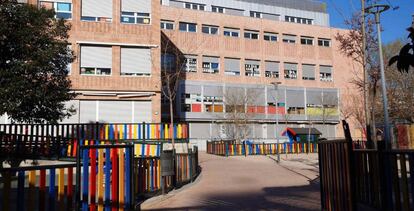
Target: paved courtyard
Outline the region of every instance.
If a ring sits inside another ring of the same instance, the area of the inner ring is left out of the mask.
[[[320,210],[320,198],[317,167],[317,154],[305,155],[282,155],[280,165],[275,162],[276,156],[270,156],[228,157],[228,158],[200,153],[200,164],[202,168],[202,173],[196,182],[179,190],[174,191],[165,196],[156,197],[149,200],[142,204],[141,208],[144,210]]]

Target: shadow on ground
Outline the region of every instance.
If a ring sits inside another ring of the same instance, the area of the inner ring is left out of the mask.
[[[263,188],[261,193],[226,194],[218,193],[207,197],[199,202],[199,206],[178,207],[174,208],[150,209],[146,210],[215,210],[288,210],[302,210],[306,211],[315,210],[320,210],[320,201],[319,184],[316,182],[312,182],[308,185],[289,187],[273,187]]]

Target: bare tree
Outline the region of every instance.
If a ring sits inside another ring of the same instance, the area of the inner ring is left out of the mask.
[[[363,97],[358,94],[354,93],[350,94],[349,93],[343,96],[341,100],[341,104],[340,109],[341,117],[346,120],[355,120],[358,125],[358,126],[362,128],[362,134],[366,134],[365,129],[366,131],[365,124],[364,107],[361,103]]]
[[[364,101],[365,125],[367,133],[367,139],[375,141],[376,139],[375,134],[370,132],[375,130],[375,115],[374,115],[376,108],[376,100],[378,91],[379,71],[379,65],[375,56],[378,51],[377,42],[377,38],[375,32],[375,23],[373,19],[360,17],[362,15],[356,12],[350,19],[345,21],[346,25],[351,29],[348,33],[342,34],[338,33],[335,38],[340,43],[339,50],[345,55],[361,65],[360,67],[364,68],[365,72],[361,77],[360,70],[354,73],[355,77],[349,82],[356,86],[363,94],[365,99]]]
[[[233,139],[240,143],[243,140],[251,136],[250,124],[256,115],[255,111],[249,111],[249,108],[256,106],[257,102],[257,96],[259,93],[252,91],[247,92],[244,88],[227,88],[224,96],[225,114],[225,118],[228,122],[228,124],[225,124],[224,129],[225,135],[229,138]]]
[[[198,49],[203,43],[199,43],[196,45],[191,44],[195,41],[188,39],[186,40],[180,45],[187,46],[185,52],[182,52],[174,42],[178,37],[178,33],[174,30],[167,30],[161,32],[161,70],[162,98],[168,102],[169,108],[168,107],[170,122],[170,127],[173,127],[174,123],[175,109],[174,102],[175,104],[180,82],[185,79],[188,66],[187,65],[187,59],[186,55],[191,54],[198,54]],[[172,136],[172,147],[175,148],[175,138],[176,137]],[[178,14],[177,19],[182,16],[182,14]]]

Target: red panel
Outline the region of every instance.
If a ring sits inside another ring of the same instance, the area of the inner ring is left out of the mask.
[[[266,107],[264,106],[257,106],[257,113],[259,113],[264,114],[266,109]]]
[[[276,107],[274,106],[268,106],[268,114],[276,114]]]
[[[112,191],[112,211],[117,211],[118,209],[118,177],[119,173],[118,164],[118,160],[117,149],[113,149],[111,150],[112,156],[112,162],[111,160],[112,166],[112,179],[111,183]],[[106,183],[105,185],[107,185]]]
[[[255,113],[256,111],[256,107],[254,106],[248,106],[247,109],[247,113]]]
[[[201,107],[202,109],[201,104],[193,104],[191,105],[192,109],[191,108],[192,112],[201,112]]]
[[[286,112],[285,107],[278,107],[277,110],[278,114],[285,114]]]
[[[95,201],[96,197],[96,149],[91,149],[90,152],[91,168],[90,166],[91,171],[89,189],[90,187],[90,201],[91,199],[90,205],[90,209],[91,211],[95,211],[96,210],[96,206]],[[92,141],[91,140],[90,145],[94,145],[94,142]]]

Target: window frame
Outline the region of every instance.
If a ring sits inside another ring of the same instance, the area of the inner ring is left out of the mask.
[[[209,25],[204,25],[203,23],[201,31],[204,34],[215,35],[219,35],[220,33],[219,26]],[[217,29],[216,33],[212,33],[212,29],[214,28]],[[204,29],[208,28],[206,29],[208,29],[208,33],[205,32]]]
[[[226,13],[226,9],[225,7],[215,6],[212,5],[211,7],[211,11],[215,13],[219,13],[224,14]]]
[[[196,73],[198,68],[198,58],[193,56],[193,57],[184,58],[184,71],[188,73]],[[194,62],[190,60],[195,60],[195,63],[196,64],[190,62]]]
[[[205,4],[201,4],[190,2],[183,2],[183,8],[186,9],[197,10],[202,11],[206,11],[206,6]],[[187,7],[188,6],[190,7]]]
[[[264,32],[263,36],[263,40],[270,42],[278,42],[278,35],[277,33],[265,32]],[[267,40],[266,37],[270,38]],[[273,40],[272,37],[276,38]]]
[[[263,17],[263,13],[262,12],[254,11],[250,11],[250,17],[257,18],[261,19]]]
[[[331,47],[331,39],[322,38],[318,38],[318,46],[323,47]],[[328,45],[325,44],[328,43]],[[321,43],[322,41],[322,45]]]
[[[160,23],[160,28],[164,30],[173,30],[175,29],[175,25],[174,21],[165,20],[161,20]],[[168,24],[172,25],[172,28],[170,29],[166,27]],[[164,28],[163,26],[164,24]]]
[[[223,32],[223,36],[227,37],[231,37],[235,38],[235,37],[239,38],[240,36],[240,29],[230,28],[228,28],[224,27]],[[233,36],[236,34],[234,33],[237,33],[237,36]],[[226,32],[229,34],[227,35],[226,36]],[[231,30],[230,31],[226,31],[227,30]],[[235,32],[236,30],[237,32]]]
[[[287,63],[290,64],[294,64],[296,65],[296,69],[287,69],[285,65],[283,68],[284,72],[284,79],[286,79],[297,80],[298,78],[298,72],[297,65],[299,64],[293,63]],[[294,72],[295,74],[294,73],[295,77],[291,77],[289,76],[293,75]]]
[[[197,33],[198,30],[196,29],[198,28],[196,23],[183,22],[179,22],[179,31],[184,32]],[[190,31],[190,25],[194,25],[195,27],[195,31]],[[181,29],[181,25],[184,24],[186,25],[186,29],[185,31]]]
[[[244,64],[244,68],[245,76],[250,77],[260,77],[260,71],[261,73],[260,69],[261,65],[260,61],[254,60],[245,60]],[[247,62],[252,61],[259,62],[259,64],[250,64]],[[252,66],[254,65],[256,66],[256,70],[255,67]],[[251,68],[251,70],[248,70],[248,68]],[[252,67],[249,67],[250,66]]]
[[[283,34],[282,37],[282,42],[285,43],[292,44],[296,44],[296,39],[297,36],[295,35],[287,34]],[[288,38],[283,36],[294,36],[295,38],[295,39],[291,40],[293,39],[286,39]]]
[[[150,13],[132,12],[127,12],[121,11],[121,19],[120,23],[123,24],[131,24],[146,25],[150,25],[152,21],[151,20],[151,15]],[[134,22],[124,22],[123,19],[126,18],[133,18]],[[142,20],[148,19],[148,23],[144,23],[138,22],[138,19],[144,19]],[[127,15],[124,13],[133,13],[133,15]]]
[[[313,37],[301,36],[300,39],[301,45],[309,45],[313,46],[314,44],[314,39]]]
[[[260,34],[260,32],[258,31],[248,30],[244,30],[244,38],[254,40],[259,40]]]

